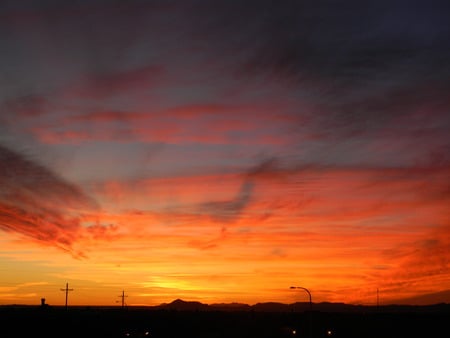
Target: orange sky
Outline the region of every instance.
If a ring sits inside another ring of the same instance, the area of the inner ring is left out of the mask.
[[[118,305],[125,290],[127,305],[155,305],[179,298],[210,303],[307,302],[307,293],[288,288],[293,285],[309,288],[314,302],[340,302],[375,305],[378,289],[380,304],[431,304],[450,301],[450,219],[449,209],[450,155],[448,80],[450,54],[441,44],[450,33],[440,10],[422,5],[406,12],[384,0],[373,8],[364,8],[355,1],[340,10],[311,4],[276,6],[266,1],[241,4],[219,0],[214,6],[196,1],[175,1],[172,5],[134,0],[126,4],[96,0],[87,5],[39,1],[9,4],[0,15],[0,27],[10,34],[1,40],[0,92],[0,304],[39,304],[42,297],[51,305],[65,305],[64,286],[70,284],[69,304],[77,305]]]
[[[28,228],[20,233],[2,232],[2,303],[35,303],[44,296],[49,304],[61,304],[65,299],[59,289],[69,282],[74,291],[71,297],[71,304],[113,304],[122,289],[126,291],[128,304],[157,304],[178,298],[208,302],[229,302],[238,301],[252,303],[267,301],[295,302],[305,297],[288,289],[289,285],[306,285],[311,291],[315,301],[333,301],[369,304],[376,302],[376,289],[380,289],[381,301],[387,303],[418,295],[445,290],[449,277],[446,265],[450,241],[448,219],[448,205],[431,189],[421,189],[422,179],[407,178],[399,179],[403,171],[384,172],[364,170],[311,169],[288,173],[278,172],[257,173],[249,177],[234,175],[187,177],[147,180],[130,185],[117,182],[108,182],[97,188],[96,194],[103,203],[104,210],[81,210],[77,219],[71,219],[61,206],[62,226],[54,230],[50,238],[45,238],[46,227],[54,227],[51,220],[39,219],[39,229]],[[252,199],[238,217],[219,205],[234,202],[236,197],[246,184],[254,185]],[[215,202],[220,212],[208,213],[200,207],[218,195],[224,200]],[[24,216],[14,214],[14,210],[2,210],[2,214],[24,223]],[[140,203],[154,205],[157,210],[147,211],[132,209]],[[171,210],[164,206],[176,198],[178,207]],[[447,174],[435,172],[435,179],[442,182]],[[65,230],[75,222],[74,229]]]

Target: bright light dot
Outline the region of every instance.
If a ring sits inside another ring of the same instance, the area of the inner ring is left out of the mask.
[[[296,333],[296,330],[292,330],[292,334],[295,335],[296,335],[297,331]]]
[[[328,330],[327,333],[328,336],[331,336],[332,335],[332,331],[330,330]]]

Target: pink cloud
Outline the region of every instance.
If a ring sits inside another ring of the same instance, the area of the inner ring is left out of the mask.
[[[224,144],[256,144],[283,145],[294,141],[294,135],[279,133],[279,131],[289,127],[289,120],[279,119],[272,109],[255,106],[237,106],[215,105],[212,111],[208,110],[211,106],[195,105],[197,106],[177,107],[175,113],[171,109],[157,111],[149,113],[139,112],[107,111],[95,111],[84,114],[58,116],[51,122],[38,123],[29,129],[41,142],[49,144],[66,143],[73,143],[77,144],[89,141],[122,141],[161,142],[178,144],[185,143]],[[214,111],[229,111],[229,114],[214,115]],[[179,118],[179,111],[183,112]]]
[[[149,90],[161,84],[165,75],[164,67],[155,65],[146,66],[129,70],[100,74],[86,74],[73,85],[66,88],[61,95],[67,99],[75,98],[90,99],[102,99],[115,97],[128,94],[134,91],[138,91]]]

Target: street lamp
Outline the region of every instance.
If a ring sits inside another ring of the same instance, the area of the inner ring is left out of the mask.
[[[309,326],[309,330],[310,332],[309,337],[311,338],[313,337],[312,330],[312,297],[310,292],[307,288],[299,286],[291,286],[290,289],[301,289],[307,292],[309,297],[310,312],[309,317],[310,321]]]
[[[301,289],[307,292],[309,296],[310,311],[311,310],[312,312],[312,297],[310,292],[307,288],[299,286],[291,286],[290,289]]]

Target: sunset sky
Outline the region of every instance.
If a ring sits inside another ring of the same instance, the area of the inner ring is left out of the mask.
[[[51,305],[64,305],[65,296],[61,289],[70,284],[69,305],[117,305],[124,290],[127,305],[157,305],[178,299],[211,303],[307,302],[307,293],[288,288],[292,285],[309,288],[314,301],[375,305],[378,291],[380,304],[432,304],[450,301],[450,7],[448,1],[353,1],[290,0],[204,1],[112,1],[1,0],[0,8],[0,304],[39,304],[42,297]]]

